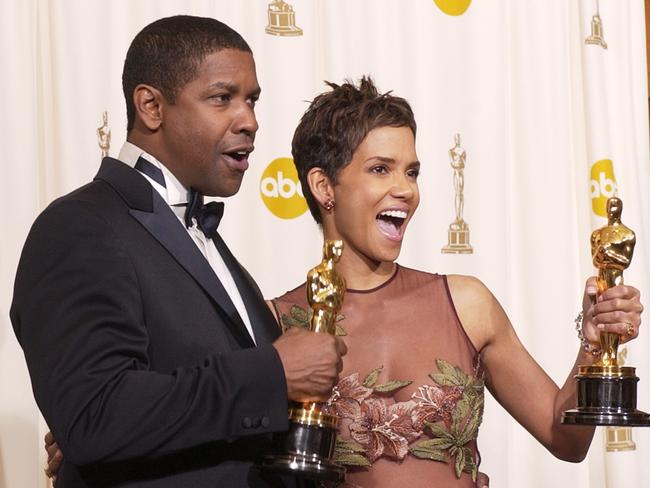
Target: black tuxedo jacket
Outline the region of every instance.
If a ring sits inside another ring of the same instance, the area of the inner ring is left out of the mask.
[[[24,350],[37,402],[66,457],[56,487],[116,486],[125,487],[212,487],[283,486],[278,480],[264,479],[251,466],[251,461],[267,449],[270,433],[287,429],[287,389],[281,362],[271,343],[280,332],[253,280],[234,258],[220,237],[214,239],[239,288],[256,335],[256,348],[222,285],[174,213],[140,173],[119,161],[106,157],[94,181],[52,203],[36,220],[26,242],[17,271],[11,317],[17,338]]]

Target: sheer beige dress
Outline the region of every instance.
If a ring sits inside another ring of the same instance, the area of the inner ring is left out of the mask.
[[[346,487],[473,487],[479,461],[476,439],[483,412],[484,389],[480,358],[460,323],[449,292],[446,277],[397,266],[394,274],[386,283],[372,290],[347,290],[337,322],[337,334],[344,336],[349,351],[344,360],[344,367],[327,407],[341,418],[335,459],[347,467]],[[309,322],[309,310],[304,284],[272,301],[284,329],[293,326],[306,327]]]

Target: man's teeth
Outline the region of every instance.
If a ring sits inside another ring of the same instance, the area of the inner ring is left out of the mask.
[[[238,152],[234,152],[228,153],[230,156],[238,160],[240,160],[248,157],[248,152],[246,151],[236,151]]]
[[[379,216],[384,217],[389,217],[405,219],[407,217],[407,213],[406,211],[398,210],[389,210],[381,212],[380,212]]]

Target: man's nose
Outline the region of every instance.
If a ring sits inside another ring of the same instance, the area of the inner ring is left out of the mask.
[[[239,112],[234,122],[233,132],[238,133],[245,133],[251,136],[254,136],[259,127],[254,110],[254,108],[247,103],[245,103]]]

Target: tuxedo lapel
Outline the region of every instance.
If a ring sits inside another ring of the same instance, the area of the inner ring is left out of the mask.
[[[242,348],[254,347],[254,344],[229,296],[208,262],[196,246],[171,209],[145,179],[138,172],[118,161],[106,158],[103,162],[96,179],[102,179],[114,187],[130,207],[129,212],[173,257],[195,280],[211,298],[225,325]]]
[[[280,334],[280,328],[266,304],[262,295],[254,281],[232,254],[218,232],[213,239],[215,245],[231,273],[243,300],[258,344],[269,343],[273,342]]]

